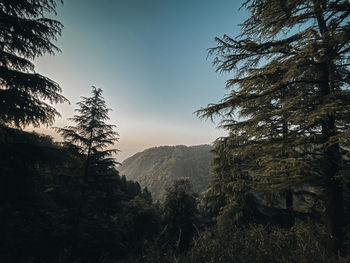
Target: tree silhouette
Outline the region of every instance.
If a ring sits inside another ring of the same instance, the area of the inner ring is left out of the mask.
[[[56,14],[55,8],[57,4],[55,0],[20,1],[0,0],[0,18],[1,24],[0,35],[0,121],[3,123],[20,127],[31,124],[35,126],[42,124],[52,124],[55,117],[60,114],[48,103],[61,103],[67,101],[61,94],[61,88],[57,83],[46,77],[35,72],[32,60],[47,53],[52,54],[60,50],[53,43],[61,33],[62,25],[59,21],[45,17],[51,14]]]
[[[287,206],[291,206],[291,189],[303,186],[321,187],[326,209],[325,216],[329,237],[329,250],[337,252],[342,246],[343,209],[342,182],[343,170],[345,163],[341,156],[345,146],[349,144],[350,129],[349,54],[349,16],[350,4],[346,1],[265,1],[247,1],[242,5],[252,14],[242,25],[242,33],[237,39],[226,35],[222,38],[216,38],[218,45],[210,50],[210,54],[215,56],[214,62],[219,72],[229,72],[236,70],[236,77],[227,81],[227,85],[232,91],[221,103],[212,104],[198,112],[202,117],[212,117],[216,115],[223,117],[222,125],[230,131],[232,160],[237,166],[235,171],[242,174],[248,173],[252,175],[260,190],[287,192]]]
[[[107,174],[114,166],[117,162],[112,158],[112,154],[118,151],[115,149],[105,149],[105,148],[114,144],[114,142],[118,141],[118,133],[114,129],[115,125],[106,124],[106,122],[109,118],[108,113],[110,109],[106,107],[106,104],[102,96],[102,90],[92,86],[92,97],[82,97],[81,101],[76,104],[80,107],[75,111],[79,114],[74,115],[70,120],[77,124],[74,126],[67,126],[64,128],[57,128],[58,131],[66,141],[77,146],[80,152],[86,156],[86,161],[84,171],[84,181],[87,183],[89,179],[89,175],[93,175],[94,177]]]

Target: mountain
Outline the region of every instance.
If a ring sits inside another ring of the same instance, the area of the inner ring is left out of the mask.
[[[165,146],[150,148],[138,153],[123,161],[121,166],[117,167],[121,175],[125,175],[128,180],[137,181],[143,187],[147,187],[152,194],[153,200],[163,201],[164,200],[167,187],[171,186],[174,180],[183,177],[188,177],[193,187],[194,192],[199,193],[206,189],[209,183],[210,173],[210,163],[213,157],[210,151],[214,148],[209,145],[188,146],[181,145],[177,146]]]

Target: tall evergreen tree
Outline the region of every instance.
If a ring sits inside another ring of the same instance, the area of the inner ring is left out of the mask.
[[[113,168],[116,163],[115,159],[111,155],[118,151],[115,149],[105,149],[105,148],[114,144],[114,142],[118,141],[118,133],[114,129],[115,125],[111,125],[106,123],[109,118],[108,114],[110,110],[106,105],[105,101],[102,96],[102,90],[92,86],[92,97],[82,97],[81,101],[77,103],[79,107],[76,111],[78,114],[74,115],[70,120],[77,124],[74,126],[68,126],[64,128],[57,128],[58,132],[62,135],[65,140],[77,146],[82,154],[86,155],[86,161],[84,171],[84,181],[87,182],[90,174],[96,176],[106,174]]]
[[[229,130],[234,144],[231,148],[233,162],[238,161],[236,173],[250,172],[259,188],[288,193],[289,207],[291,189],[304,186],[316,186],[322,189],[326,208],[325,219],[329,235],[329,249],[335,253],[341,248],[342,242],[343,212],[342,179],[345,162],[342,155],[350,141],[350,104],[349,75],[350,5],[349,1],[315,0],[302,1],[298,0],[285,1],[279,0],[248,0],[242,5],[252,14],[242,25],[242,33],[236,38],[225,35],[221,38],[216,38],[217,47],[210,49],[209,53],[215,56],[214,62],[219,72],[230,72],[235,70],[237,76],[227,81],[227,87],[232,91],[220,103],[209,105],[197,113],[204,117],[212,117],[218,114],[223,118],[222,125]]]
[[[0,112],[0,122],[4,124],[13,125],[20,127],[31,124],[35,126],[42,124],[52,124],[55,117],[60,114],[48,103],[61,103],[67,101],[61,94],[61,88],[57,83],[46,77],[35,72],[32,60],[47,53],[53,54],[59,50],[57,46],[53,43],[61,33],[62,25],[59,21],[45,17],[51,14],[56,14],[56,0],[38,0],[34,1],[26,0],[1,0],[0,3]]]
[[[168,239],[170,244],[174,246],[175,249],[179,251],[183,251],[188,248],[193,237],[198,230],[197,223],[197,218],[198,212],[196,206],[196,200],[193,194],[191,184],[188,178],[180,178],[173,183],[172,187],[168,188],[164,204],[163,205],[163,214],[166,225],[167,225],[166,230]]]

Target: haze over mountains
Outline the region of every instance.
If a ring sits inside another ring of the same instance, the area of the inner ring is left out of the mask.
[[[139,182],[142,187],[147,187],[152,194],[153,200],[164,201],[166,190],[176,179],[183,177],[188,177],[193,187],[194,192],[199,193],[206,189],[209,183],[210,175],[210,163],[213,157],[210,151],[214,148],[209,145],[187,146],[180,145],[176,146],[165,146],[150,148],[138,153],[123,161],[121,166],[117,167],[121,175],[125,175],[127,179]]]

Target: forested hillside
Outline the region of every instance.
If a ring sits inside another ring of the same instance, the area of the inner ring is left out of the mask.
[[[128,158],[117,168],[121,175],[125,175],[127,179],[137,181],[142,187],[146,187],[151,193],[154,200],[164,201],[166,193],[166,189],[170,187],[177,179],[184,178],[188,178],[193,187],[194,192],[200,193],[208,187],[210,176],[210,164],[213,158],[211,151],[213,147],[209,145],[190,146],[190,147],[181,145],[177,146],[164,146],[147,149]]]
[[[50,137],[3,127],[0,130],[1,178],[0,176],[1,240],[0,258],[1,262],[28,262],[28,260],[35,262],[72,262],[79,260],[86,262],[97,262],[102,255],[108,253],[110,257],[121,258],[132,252],[127,247],[137,246],[131,235],[134,223],[137,218],[129,215],[135,205],[139,206],[137,213],[145,213],[143,220],[149,220],[150,225],[148,231],[152,231],[158,225],[152,221],[152,216],[157,219],[156,212],[152,210],[149,200],[144,198],[139,184],[128,181],[124,177],[120,177],[116,170],[112,169],[97,178],[91,178],[85,183],[83,179],[84,172],[85,156],[79,153],[76,147],[68,144],[54,143]]]

